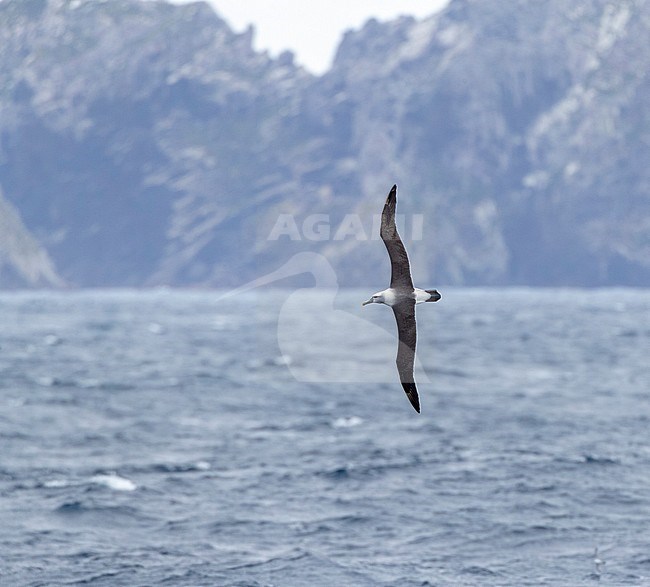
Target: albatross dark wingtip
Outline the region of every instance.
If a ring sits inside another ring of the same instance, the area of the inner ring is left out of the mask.
[[[402,385],[407,396],[411,404],[416,411],[416,412],[420,413],[420,407],[419,398],[415,383],[411,382],[408,383],[402,382]]]
[[[389,193],[386,200],[386,204],[388,204],[392,201],[396,201],[397,184],[394,184]]]

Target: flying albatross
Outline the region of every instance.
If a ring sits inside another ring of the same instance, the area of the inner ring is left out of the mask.
[[[415,314],[415,304],[423,302],[437,302],[441,297],[437,290],[424,290],[414,287],[411,275],[408,255],[398,233],[395,220],[397,186],[394,184],[387,198],[382,213],[380,235],[387,249],[391,263],[391,278],[390,287],[375,294],[363,304],[382,303],[392,307],[397,324],[399,342],[396,362],[401,384],[415,411],[420,412],[420,402],[414,378],[414,365],[417,336]]]

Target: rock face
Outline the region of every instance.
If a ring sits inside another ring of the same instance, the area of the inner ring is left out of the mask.
[[[277,268],[299,251],[317,251],[328,257],[341,285],[383,284],[388,278],[387,254],[377,239],[375,218],[392,183],[399,183],[403,231],[418,284],[650,285],[650,63],[650,3],[637,0],[565,0],[453,0],[445,11],[424,20],[369,21],[361,30],[345,34],[330,72],[316,79],[297,66],[289,52],[275,59],[252,50],[252,29],[238,36],[205,4],[173,5],[154,1],[2,0],[0,8],[0,172],[0,286],[60,286],[235,285]]]
[[[0,270],[8,283],[14,283],[18,285],[26,282],[30,284],[53,287],[63,286],[64,282],[57,274],[46,250],[36,241],[23,224],[15,207],[7,201],[0,191]]]

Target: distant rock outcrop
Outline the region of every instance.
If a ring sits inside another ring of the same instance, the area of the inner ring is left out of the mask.
[[[60,287],[65,285],[64,281],[57,275],[53,264],[47,252],[29,232],[22,222],[19,213],[5,198],[0,190],[0,278],[1,276],[0,287],[18,287],[25,284],[32,286]]]
[[[155,1],[3,0],[0,4],[0,180],[0,285],[144,286],[157,284],[231,286],[277,267],[296,251],[313,250],[328,256],[343,286],[377,281],[378,265],[389,271],[384,248],[373,239],[373,221],[391,184],[399,183],[405,238],[419,283],[570,285],[650,285],[650,80],[650,3],[633,0],[548,0],[452,0],[446,10],[421,21],[404,17],[384,24],[373,20],[343,38],[332,70],[318,79],[297,66],[289,52],[276,59],[252,50],[252,30],[236,35],[206,3],[175,5]],[[283,218],[294,223],[284,231],[276,229]]]

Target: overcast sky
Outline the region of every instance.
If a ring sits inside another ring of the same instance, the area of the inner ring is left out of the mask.
[[[381,20],[391,19],[402,14],[409,14],[418,17],[428,16],[447,4],[447,0],[266,0],[209,0],[215,7],[218,13],[238,32],[244,30],[248,24],[253,23],[256,29],[255,48],[259,50],[267,49],[275,56],[288,48],[295,53],[298,62],[314,73],[322,73],[329,67],[342,34],[348,29],[360,27],[368,18],[375,17]]]

